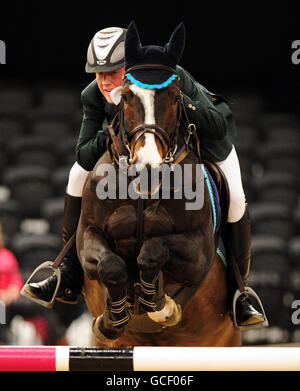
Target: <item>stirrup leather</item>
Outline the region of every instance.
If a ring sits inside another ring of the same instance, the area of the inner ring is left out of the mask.
[[[252,288],[245,286],[245,290],[241,292],[238,288],[234,294],[232,306],[233,314],[233,320],[235,327],[242,331],[244,331],[252,329],[256,329],[264,327],[268,327],[269,325],[263,306],[261,301],[257,294]],[[255,299],[258,303],[260,307],[261,313],[263,314],[264,320],[265,321],[256,324],[245,326],[239,326],[236,321],[236,305],[237,301],[242,295],[247,294],[250,296],[254,297]]]
[[[37,267],[30,276],[27,280],[20,292],[21,295],[47,308],[51,308],[53,307],[56,295],[60,286],[61,280],[61,271],[59,267],[55,268],[54,266],[53,268],[54,262],[49,261],[46,261]],[[42,300],[31,295],[24,289],[28,284],[34,282],[32,281],[36,274],[42,270],[45,269],[50,269],[57,278],[56,288],[55,289],[52,297],[50,301],[48,301]]]

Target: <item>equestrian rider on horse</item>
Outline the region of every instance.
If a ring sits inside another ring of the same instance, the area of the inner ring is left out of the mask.
[[[63,222],[63,246],[76,231],[80,215],[82,191],[88,174],[102,155],[106,150],[106,134],[108,125],[118,110],[124,73],[124,41],[126,29],[112,27],[104,29],[96,33],[88,47],[86,68],[86,72],[96,74],[96,78],[82,91],[81,98],[83,106],[83,117],[79,136],[76,148],[76,162],[70,170],[68,184],[66,189]],[[228,216],[226,242],[231,248],[237,261],[242,278],[246,281],[249,274],[251,237],[247,206],[243,189],[238,158],[233,144],[236,136],[236,130],[233,116],[224,98],[218,95],[210,93],[207,89],[195,81],[191,74],[181,67],[177,65],[177,72],[180,78],[180,86],[183,96],[184,104],[190,121],[195,124],[199,133],[201,147],[208,151],[211,157],[222,170],[227,179],[230,197]],[[60,265],[61,273],[61,282],[55,298],[61,302],[73,304],[77,302],[77,297],[81,292],[83,281],[83,272],[77,256],[75,243],[69,251]],[[236,320],[237,326],[251,326],[262,323],[265,316],[255,309],[248,295],[244,294],[236,301]],[[39,283],[27,283],[23,289],[27,296],[35,300],[51,301],[57,285],[57,277],[55,274]]]

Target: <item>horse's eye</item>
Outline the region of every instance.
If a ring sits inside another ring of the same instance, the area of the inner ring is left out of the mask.
[[[125,90],[125,91],[121,93],[121,95],[124,101],[125,102],[129,104],[130,100],[132,97],[132,92],[129,90]]]

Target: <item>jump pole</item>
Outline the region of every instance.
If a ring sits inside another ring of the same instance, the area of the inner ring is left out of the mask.
[[[83,347],[57,346],[0,346],[0,371],[82,371],[86,370],[105,371],[300,371],[300,347],[143,347],[105,348]]]

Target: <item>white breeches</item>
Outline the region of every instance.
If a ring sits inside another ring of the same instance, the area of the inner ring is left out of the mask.
[[[225,160],[217,163],[223,171],[228,183],[230,196],[230,201],[228,217],[228,222],[235,222],[241,219],[245,211],[245,202],[246,204],[245,196],[242,184],[240,168],[238,159],[234,146],[231,152]],[[82,197],[83,187],[89,172],[84,169],[76,162],[72,167],[70,171],[67,189],[67,193],[72,196],[78,197]]]
[[[67,188],[67,193],[72,196],[77,197],[82,197],[83,189],[86,179],[89,173],[89,171],[87,171],[80,166],[76,161],[75,163],[72,167],[69,174],[69,178]]]
[[[242,183],[240,167],[238,159],[234,145],[232,150],[228,156],[225,160],[217,163],[224,173],[226,177],[228,184],[230,196],[230,201],[228,217],[228,222],[232,222],[231,223],[239,221],[244,214],[245,210],[246,203],[245,196]]]

